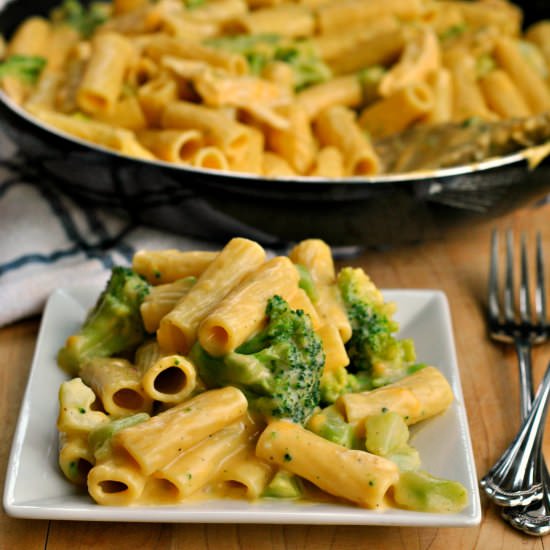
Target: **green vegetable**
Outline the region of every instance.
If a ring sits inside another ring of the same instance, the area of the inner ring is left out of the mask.
[[[110,421],[110,422],[101,425],[94,429],[89,433],[88,440],[91,449],[97,460],[103,454],[105,454],[109,452],[110,441],[116,433],[124,429],[141,423],[149,419],[150,417],[147,413],[141,412],[130,416]]]
[[[380,414],[371,416],[366,419],[365,426],[366,431],[365,446],[366,450],[374,454],[385,457],[397,464],[398,468],[402,471],[417,470],[420,466],[420,457],[418,451],[408,444],[409,438],[409,429],[404,419],[399,414],[384,408]]]
[[[449,27],[440,33],[439,37],[441,41],[445,41],[460,37],[467,31],[467,26],[464,22],[459,24],[456,24]]]
[[[316,303],[318,298],[318,294],[317,289],[309,271],[306,267],[300,264],[295,264],[295,266],[298,271],[300,276],[299,283],[299,287],[305,291],[312,303]]]
[[[468,495],[464,486],[457,482],[437,478],[425,472],[417,471],[401,472],[399,480],[393,487],[393,493],[395,501],[400,507],[412,510],[440,513],[449,513],[461,511],[468,504]]]
[[[482,55],[476,59],[476,72],[477,76],[481,78],[489,73],[495,69],[497,65],[496,62],[492,56],[488,54],[484,54],[486,55]]]
[[[399,327],[396,321],[392,320],[393,308],[392,304],[385,303],[381,293],[361,268],[346,267],[339,272],[337,282],[348,316],[352,329],[352,335],[346,346],[350,361],[349,372],[356,375],[356,380],[367,389],[382,386],[400,379],[419,368],[414,362],[415,358],[414,343],[409,339],[399,340],[394,336]]]
[[[82,5],[78,0],[64,0],[63,3],[52,12],[52,19],[55,21],[64,22],[76,29],[84,38],[90,37],[98,26],[102,24],[108,19],[110,10],[108,2],[95,2],[87,6]]]
[[[297,91],[314,84],[329,80],[332,75],[330,70],[318,55],[311,44],[305,40],[295,40],[278,36],[274,34],[260,34],[256,35],[238,35],[208,39],[205,44],[241,54],[247,59],[251,74],[260,75],[267,65],[274,61],[284,62],[292,68],[294,76],[294,86]]]
[[[63,348],[59,351],[57,359],[60,366],[72,375],[76,375],[85,360],[95,357],[108,357],[118,353],[130,350],[142,342],[145,336],[145,332],[140,312],[140,306],[144,298],[149,292],[149,284],[140,276],[128,268],[120,267],[114,267],[109,282],[85,320],[79,331],[68,338]]]
[[[270,498],[297,499],[302,497],[303,491],[301,482],[299,478],[293,474],[285,470],[279,470],[264,490],[261,497]]]
[[[409,445],[404,446],[404,447],[392,452],[385,457],[395,463],[401,472],[419,470],[421,463],[420,456],[417,450],[413,447]]]
[[[59,389],[58,395],[59,405],[59,413],[57,423],[58,431],[65,432],[88,432],[92,429],[105,422],[108,418],[103,412],[91,409],[96,399],[96,396],[92,389],[84,384],[82,380],[77,377],[62,383]]]
[[[29,84],[34,84],[38,79],[42,71],[46,64],[46,59],[38,56],[12,55],[4,61],[0,63],[0,79],[7,76],[13,76]]]
[[[371,376],[364,372],[351,374],[345,366],[342,366],[329,372],[323,373],[320,386],[321,394],[321,403],[326,405],[333,403],[337,400],[339,396],[345,393],[366,391],[372,389]]]
[[[361,84],[363,96],[363,102],[367,104],[371,103],[379,97],[378,88],[383,77],[387,71],[383,66],[377,65],[368,67],[360,71],[357,75]]]
[[[206,0],[183,0],[186,7],[191,10],[202,6],[206,4]]]
[[[404,447],[407,443],[409,438],[409,431],[407,426],[402,417],[398,413],[387,411],[380,414],[368,417],[366,421],[366,447],[369,452],[382,456],[386,456],[394,451]]]
[[[312,416],[307,425],[307,429],[328,440],[348,448],[358,448],[354,427],[345,421],[344,417],[336,407],[332,405],[323,409]]]
[[[268,302],[266,309],[268,323],[261,332],[232,352],[221,358],[212,357],[196,342],[191,351],[191,359],[197,367],[201,378],[208,387],[215,387],[233,385],[243,390],[249,400],[250,406],[268,418],[286,418],[298,423],[304,423],[312,414],[320,399],[319,383],[324,364],[324,353],[320,339],[313,330],[310,318],[301,310],[292,310],[285,300],[279,296],[273,296]]]

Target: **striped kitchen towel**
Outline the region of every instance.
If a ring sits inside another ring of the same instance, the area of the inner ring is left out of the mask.
[[[105,284],[114,265],[129,265],[136,249],[176,248],[181,250],[218,248],[217,245],[182,236],[171,234],[133,223],[129,218],[97,209],[84,209],[61,192],[53,184],[32,177],[32,171],[24,170],[12,143],[0,131],[0,326],[40,313],[49,294],[56,288],[76,285]]]

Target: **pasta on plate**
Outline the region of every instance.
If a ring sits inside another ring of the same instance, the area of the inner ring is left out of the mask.
[[[413,341],[398,338],[394,304],[385,301],[379,289],[362,269],[349,267],[336,270],[329,246],[318,238],[298,242],[287,256],[268,257],[259,243],[235,237],[217,252],[165,250],[136,252],[131,268],[115,267],[108,283],[78,331],[68,337],[56,360],[71,378],[60,386],[57,427],[60,435],[59,467],[69,481],[87,490],[92,499],[101,505],[174,504],[212,498],[277,499],[343,502],[374,510],[394,507],[429,512],[460,512],[468,503],[468,493],[459,482],[437,478],[422,469],[420,456],[411,444],[409,427],[444,413],[453,400],[453,391],[438,368],[417,362]]]
[[[0,75],[3,90],[40,122],[70,135],[128,156],[201,168],[252,174],[270,178],[304,176],[343,178],[381,174],[399,169],[385,162],[376,142],[409,129],[480,121],[488,123],[533,117],[550,111],[550,20],[539,22],[523,32],[521,11],[506,0],[280,0],[117,0],[80,5],[77,0],[65,0],[48,18],[33,16],[22,22],[5,46]]]

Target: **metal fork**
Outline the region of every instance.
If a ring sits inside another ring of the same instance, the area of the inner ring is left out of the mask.
[[[488,319],[491,337],[499,341],[514,344],[518,355],[520,387],[521,417],[530,428],[521,430],[514,441],[501,458],[481,481],[481,485],[492,500],[501,506],[514,507],[523,507],[543,498],[541,479],[548,479],[545,465],[540,450],[542,439],[543,421],[528,421],[529,412],[533,399],[533,390],[531,366],[531,349],[533,345],[546,341],[548,337],[544,272],[541,237],[537,233],[536,246],[536,271],[535,316],[532,315],[530,296],[526,239],[522,235],[521,244],[519,310],[516,314],[514,283],[513,237],[511,232],[507,232],[504,301],[503,312],[500,307],[498,276],[498,234],[495,230],[492,237],[488,303]],[[525,508],[508,509],[503,515],[512,525],[518,514],[525,512]],[[544,517],[550,513],[550,508],[538,510]],[[541,433],[539,437],[534,437],[534,429]],[[544,498],[542,504],[549,499]]]
[[[498,233],[495,229],[492,235],[488,298],[488,323],[491,337],[501,342],[514,344],[518,355],[520,384],[520,407],[522,420],[527,416],[533,399],[533,390],[531,360],[531,350],[533,345],[541,343],[548,339],[544,266],[540,232],[536,238],[536,279],[535,302],[536,315],[532,317],[526,239],[524,234],[521,239],[521,253],[520,266],[521,276],[519,296],[519,314],[516,314],[515,300],[513,238],[512,232],[508,231],[506,237],[506,254],[504,300],[504,311],[501,313],[499,294],[498,271]]]

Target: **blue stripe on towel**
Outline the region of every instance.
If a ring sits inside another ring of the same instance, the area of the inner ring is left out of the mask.
[[[129,223],[114,235],[110,235],[107,228],[94,212],[84,209],[78,211],[84,216],[89,234],[83,236],[71,215],[71,211],[64,203],[57,191],[44,182],[35,184],[15,176],[0,183],[0,198],[16,185],[26,185],[31,187],[39,193],[52,212],[67,238],[72,244],[69,248],[55,250],[45,253],[38,252],[25,254],[5,263],[0,263],[0,276],[8,272],[33,263],[40,264],[52,264],[59,260],[82,254],[88,259],[99,261],[105,269],[111,270],[115,263],[114,254],[119,254],[130,264],[135,251],[132,247],[121,241],[136,225]]]

